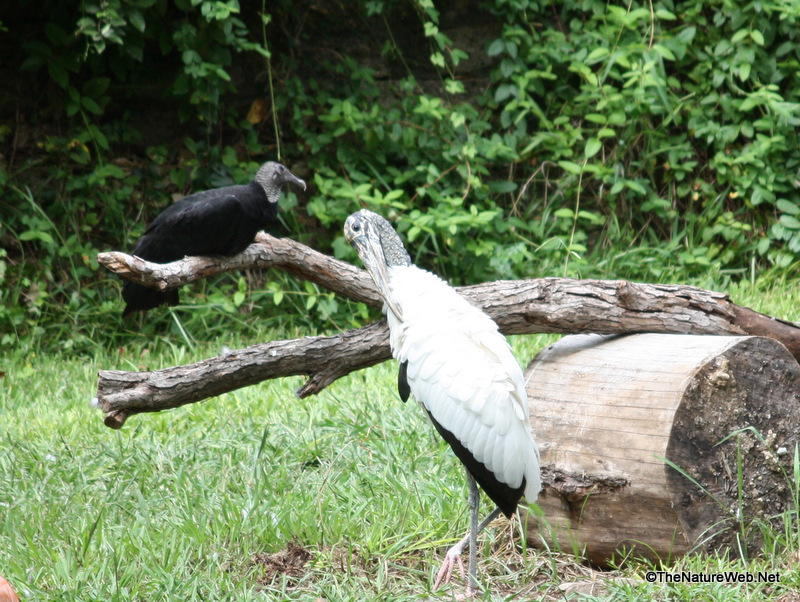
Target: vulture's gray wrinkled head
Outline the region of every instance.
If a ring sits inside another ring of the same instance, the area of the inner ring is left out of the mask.
[[[267,162],[260,167],[255,177],[255,181],[263,188],[269,201],[276,204],[280,198],[282,188],[285,184],[290,183],[296,184],[306,190],[306,182],[296,176],[287,168],[281,164],[276,162]]]

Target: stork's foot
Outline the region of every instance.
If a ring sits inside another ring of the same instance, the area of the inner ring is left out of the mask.
[[[445,558],[435,580],[433,588],[435,590],[442,584],[448,584],[452,576],[453,569],[457,566],[463,579],[466,575],[461,556],[464,548],[468,541],[468,539],[459,542],[446,553]]]

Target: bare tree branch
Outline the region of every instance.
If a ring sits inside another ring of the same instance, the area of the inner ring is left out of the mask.
[[[772,337],[783,343],[796,358],[800,357],[800,327],[733,304],[726,295],[689,286],[641,284],[632,282],[547,278],[531,280],[499,281],[458,288],[462,294],[493,317],[504,334],[561,333],[622,333],[645,332],[721,335],[754,335]],[[158,411],[192,403],[265,380],[293,375],[306,375],[309,381],[296,393],[302,397],[315,394],[340,377],[390,358],[387,325],[383,321],[332,336],[321,336],[260,344],[188,365],[147,372],[100,371],[96,404],[106,413],[106,425],[119,429],[130,414]],[[259,234],[258,242],[234,258],[191,257],[165,265],[154,264],[120,253],[103,253],[97,260],[122,276],[155,288],[169,288],[232,269],[276,267],[355,300],[379,306],[381,300],[366,272],[288,239],[277,239]]]
[[[120,276],[142,285],[162,291],[226,272],[247,269],[277,268],[301,278],[318,284],[345,297],[379,307],[382,301],[370,278],[366,272],[352,265],[321,253],[288,238],[278,239],[260,231],[256,237],[256,241],[240,254],[230,257],[196,256],[165,264],[152,263],[138,257],[119,252],[98,253],[97,258],[99,263]]]

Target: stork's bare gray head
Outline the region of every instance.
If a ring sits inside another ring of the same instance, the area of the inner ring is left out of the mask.
[[[368,272],[387,304],[400,320],[401,313],[391,300],[388,267],[411,265],[411,260],[399,236],[386,219],[370,211],[363,209],[350,215],[345,222],[344,230],[345,238],[354,247]]]
[[[294,175],[290,170],[280,163],[274,162],[267,162],[260,167],[255,177],[255,181],[262,186],[270,202],[275,203],[280,199],[281,189],[285,184],[290,183],[300,186],[306,191],[306,182]]]
[[[345,237],[357,251],[363,260],[361,247],[367,239],[373,243],[373,249],[382,251],[380,254],[387,266],[394,266],[399,265],[406,266],[411,264],[410,258],[399,236],[389,222],[381,216],[365,209],[363,209],[350,215],[345,222],[344,231]]]

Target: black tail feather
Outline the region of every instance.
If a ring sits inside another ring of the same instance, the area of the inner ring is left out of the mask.
[[[432,414],[428,410],[428,415],[439,433],[450,446],[455,454],[489,497],[500,509],[506,517],[511,518],[515,511],[524,491],[526,483],[524,477],[520,486],[515,489],[499,480],[483,463],[479,462],[460,440],[433,418]]]
[[[129,282],[124,285],[122,293],[123,298],[126,303],[122,316],[124,318],[133,313],[138,311],[145,312],[163,305],[176,306],[179,302],[179,297],[178,288],[165,291],[159,291],[131,282]]]

